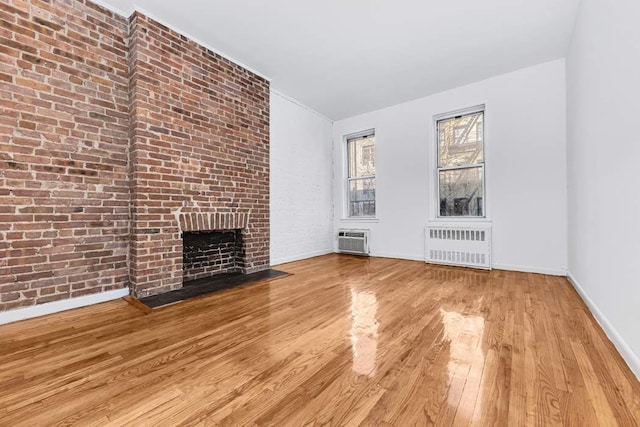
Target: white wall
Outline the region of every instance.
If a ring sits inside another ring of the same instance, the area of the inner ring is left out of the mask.
[[[636,0],[619,0],[612,2],[597,0],[583,0],[581,6],[567,61],[567,103],[568,109],[569,267],[570,277],[612,340],[636,374],[640,377],[640,276],[638,272],[638,259],[640,255],[640,178],[638,162],[640,158],[640,28],[640,3]]]
[[[271,173],[270,209],[271,231],[271,264],[276,265],[281,263],[328,253],[333,251],[332,226],[332,122],[323,116],[277,93],[272,90],[270,106],[271,115],[270,132],[271,157],[270,161]]]
[[[432,152],[434,115],[486,103],[486,158],[487,210],[493,225],[493,260],[495,268],[502,268],[564,275],[566,271],[566,140],[565,67],[564,60],[558,60],[496,77],[466,86],[334,123],[335,181],[335,227],[371,228],[371,255],[424,260],[424,226],[436,211],[435,197],[429,197],[435,174]],[[344,135],[372,128],[376,128],[377,208],[378,222],[370,222],[345,220]]]

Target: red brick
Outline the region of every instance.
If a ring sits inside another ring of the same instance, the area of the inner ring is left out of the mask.
[[[52,165],[52,158],[76,163],[81,170],[88,157],[93,165],[90,169],[100,171],[97,179],[113,193],[128,195],[128,151],[129,141],[127,48],[125,42],[127,35],[127,20],[87,3],[53,0],[49,2],[11,2],[3,7],[13,18],[0,34],[0,50],[25,68],[20,74],[0,73],[0,81],[9,98],[0,102],[6,112],[0,125],[0,139],[12,142],[0,145],[0,153],[12,153],[11,160],[1,158],[4,181],[0,180],[0,232],[6,224],[11,228],[4,236],[11,249],[6,251],[6,268],[0,268],[2,276],[19,281],[0,286],[0,311],[69,297],[67,276],[78,273],[68,271],[67,264],[83,258],[76,242],[64,242],[68,228],[86,234],[95,227],[81,217],[70,221],[70,206],[100,206],[108,195],[95,192],[87,188],[87,176],[71,176],[66,166]],[[119,218],[119,208],[115,205],[105,207],[94,220],[111,225],[104,244],[113,244],[110,255],[127,258],[128,247],[119,243],[128,239],[128,227],[114,227],[112,218]],[[92,276],[105,278],[105,283],[93,282],[93,292],[100,292],[114,285],[127,286],[128,271],[126,265],[102,265],[97,262]],[[90,119],[88,106],[103,109],[106,102],[113,109],[126,114],[108,114],[110,121],[100,121],[100,127],[70,134],[69,130],[75,128],[74,118]],[[68,53],[53,36],[54,32],[64,33],[65,43],[81,54]],[[98,32],[93,21],[99,16],[101,21],[110,21]],[[105,65],[93,63],[90,58],[105,59]],[[99,80],[103,90],[86,83]],[[74,27],[84,29],[77,32],[64,22],[73,22]],[[54,89],[63,91],[61,96],[51,94]],[[24,290],[31,286],[37,287],[40,292]],[[79,266],[88,273],[92,265]],[[14,129],[19,129],[19,134],[13,135]],[[13,37],[4,38],[8,31]],[[60,262],[56,257],[67,258]]]
[[[0,311],[129,286],[135,295],[144,296],[180,288],[182,280],[182,245],[174,212],[179,208],[186,214],[208,214],[218,209],[224,212],[252,210],[249,229],[243,232],[246,271],[255,271],[269,267],[269,82],[137,12],[128,20],[88,1],[52,0],[48,2],[14,2],[2,11],[3,31],[0,35],[0,52],[14,63],[15,75],[4,69],[0,79],[9,98],[0,102],[6,112],[0,120],[0,153],[11,155],[0,158],[4,174],[0,186],[0,231],[4,232],[6,263],[0,270]],[[192,226],[198,222],[192,218],[183,222]],[[201,227],[212,227],[201,220]]]

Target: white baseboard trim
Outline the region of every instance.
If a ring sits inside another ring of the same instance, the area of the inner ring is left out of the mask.
[[[370,256],[375,257],[399,259],[414,261],[420,261],[424,262],[425,260],[424,255],[420,256],[405,254],[392,253],[380,252],[372,253],[371,252]]]
[[[569,271],[567,275],[568,280],[573,286],[587,306],[608,337],[614,345],[631,370],[640,381],[640,358],[633,351],[623,338],[608,320],[595,303],[572,275]]]
[[[315,257],[329,254],[335,251],[331,248],[325,249],[317,251],[305,253],[292,256],[279,258],[271,260],[271,266],[275,266],[287,263],[306,259]]]
[[[114,290],[73,298],[32,306],[6,311],[0,312],[0,325],[42,316],[72,309],[91,305],[117,299],[129,295],[129,288]]]
[[[559,276],[563,277],[567,275],[566,269],[562,269],[539,267],[517,265],[501,264],[493,264],[492,267],[494,269],[523,272],[535,273],[548,275]],[[376,257],[398,259],[424,262],[425,260],[423,255],[419,256],[406,254],[379,252],[372,253],[369,256]]]
[[[567,269],[552,268],[531,266],[516,265],[493,263],[492,268],[494,269],[512,271],[532,273],[557,276],[563,276],[563,277],[567,275]]]

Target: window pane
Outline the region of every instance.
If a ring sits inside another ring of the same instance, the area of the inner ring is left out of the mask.
[[[349,169],[348,174],[350,178],[355,178],[371,176],[375,176],[375,139],[372,135],[367,137],[354,139],[348,141],[348,147]]]
[[[354,179],[349,181],[349,216],[355,217],[362,216],[375,216],[375,178],[366,178],[362,179]]]
[[[483,167],[474,167],[474,168],[439,171],[440,216],[475,216],[480,217],[484,216],[483,195]]]
[[[437,121],[438,135],[439,167],[449,167],[470,164],[480,164],[484,161],[483,156],[483,138],[484,112],[478,112],[442,120]]]

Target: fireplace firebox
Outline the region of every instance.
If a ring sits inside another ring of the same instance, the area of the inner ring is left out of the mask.
[[[242,230],[238,229],[186,232],[183,233],[183,282],[212,277],[220,274],[244,272],[244,266],[242,244]]]

